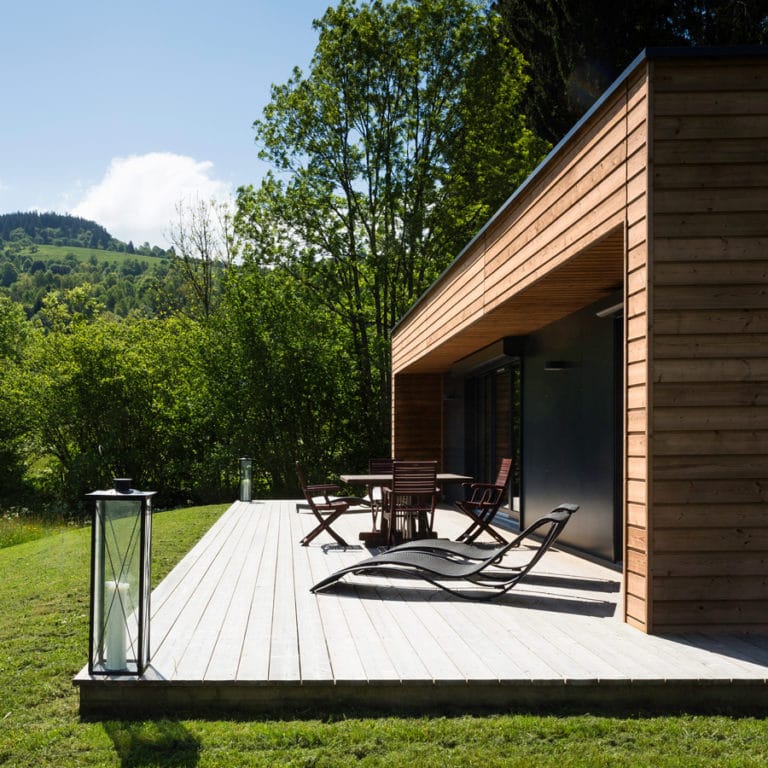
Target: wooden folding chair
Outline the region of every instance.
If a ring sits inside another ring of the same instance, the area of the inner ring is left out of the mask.
[[[371,483],[368,486],[368,495],[365,500],[370,503],[372,515],[373,530],[375,532],[378,515],[382,509],[384,488],[389,486],[376,485]],[[393,466],[393,459],[389,458],[382,458],[378,459],[370,459],[368,470],[370,474],[391,474]]]
[[[394,461],[392,468],[393,479],[391,488],[384,488],[384,496],[382,522],[382,531],[386,531],[389,545],[417,538],[434,537],[433,529],[434,511],[437,492],[436,479],[437,461]]]
[[[492,527],[491,523],[503,501],[512,468],[512,459],[506,458],[501,461],[496,481],[492,483],[476,483],[466,484],[470,489],[470,495],[468,499],[454,502],[458,508],[472,519],[472,523],[456,540],[472,543],[484,530],[502,545],[507,544],[507,540]]]
[[[340,490],[340,486],[335,484],[308,484],[300,462],[296,461],[296,471],[308,506],[318,521],[318,525],[302,538],[301,545],[306,546],[321,533],[325,530],[340,546],[347,547],[348,545],[344,539],[332,529],[331,524],[346,511],[353,504],[362,500],[351,497],[340,497],[331,495]]]

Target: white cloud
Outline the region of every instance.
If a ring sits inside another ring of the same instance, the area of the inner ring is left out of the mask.
[[[87,191],[83,199],[71,209],[71,213],[94,221],[103,226],[116,238],[139,245],[145,242],[162,247],[169,246],[166,235],[176,217],[176,207],[182,201],[215,199],[221,201],[230,200],[233,191],[226,183],[212,177],[213,163],[171,153],[158,153],[114,158],[101,181]]]

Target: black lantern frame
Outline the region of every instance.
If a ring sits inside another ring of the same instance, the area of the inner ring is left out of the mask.
[[[150,658],[150,611],[152,518],[151,498],[156,493],[130,489],[131,479],[115,479],[115,489],[89,493],[85,497],[94,501],[91,544],[91,585],[89,675],[143,675]]]

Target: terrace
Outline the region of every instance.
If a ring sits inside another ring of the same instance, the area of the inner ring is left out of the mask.
[[[649,636],[621,621],[621,573],[557,548],[546,555],[528,579],[500,600],[481,602],[456,599],[428,584],[404,578],[352,577],[326,593],[313,595],[308,588],[326,574],[368,555],[362,543],[343,550],[324,534],[305,548],[297,542],[314,526],[311,514],[296,513],[296,501],[235,502],[152,594],[151,664],[143,677],[89,677],[87,667],[76,676],[83,717],[158,714],[283,714],[364,712],[368,714],[486,712],[529,708],[695,710],[754,709],[768,706],[768,644],[758,635],[728,633]],[[335,527],[351,543],[370,526],[369,512],[345,514]],[[446,506],[437,509],[435,525],[441,536],[455,537],[462,528],[463,518]]]

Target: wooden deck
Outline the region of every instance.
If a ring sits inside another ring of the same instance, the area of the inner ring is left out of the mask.
[[[368,555],[356,535],[370,526],[369,512],[346,514],[336,528],[352,546],[343,550],[324,533],[307,548],[297,544],[314,524],[309,512],[297,513],[295,501],[236,502],[153,592],[151,631],[152,664],[142,678],[90,678],[86,667],[76,678],[83,717],[166,712],[194,714],[248,713],[272,715],[342,712],[474,712],[559,707],[587,711],[625,709],[673,710],[768,709],[768,637],[756,635],[648,636],[619,621],[621,573],[556,550],[548,553],[528,580],[501,599],[485,603],[457,599],[425,583],[402,578],[349,577],[334,590],[313,596],[308,587],[326,574]],[[459,533],[462,517],[449,509],[438,509],[435,525],[442,537]]]

